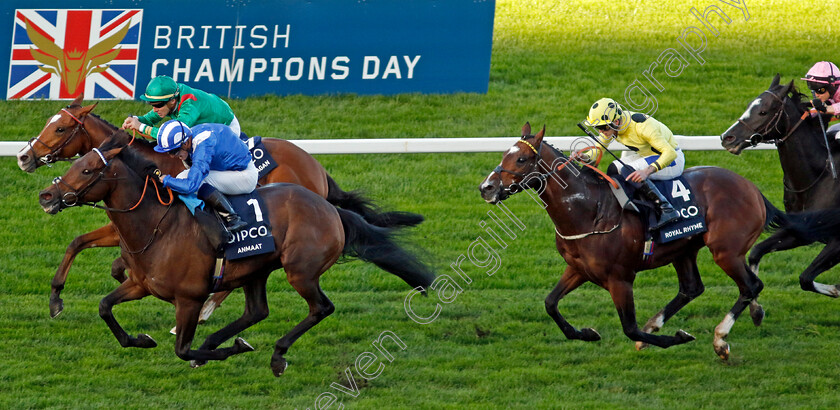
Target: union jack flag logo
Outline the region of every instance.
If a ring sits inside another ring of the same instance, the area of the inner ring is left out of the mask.
[[[72,99],[83,92],[87,98],[102,99],[134,99],[142,14],[142,9],[112,10],[95,9],[91,10],[47,10],[17,9],[15,15],[7,94],[7,99]]]

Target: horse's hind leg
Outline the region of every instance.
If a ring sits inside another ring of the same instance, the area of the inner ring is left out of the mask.
[[[713,248],[712,252],[716,263],[735,281],[739,288],[739,297],[731,309],[720,324],[715,328],[713,344],[715,352],[724,360],[728,359],[730,352],[729,344],[725,340],[738,317],[748,305],[754,304],[756,299],[763,288],[763,283],[743,261],[743,254],[735,255],[728,251],[716,251]],[[758,308],[763,316],[763,310],[758,304]],[[755,314],[754,307],[751,307],[751,314]],[[753,316],[754,322],[757,317]]]
[[[290,347],[298,338],[325,318],[334,312],[335,309],[333,304],[323,292],[319,286],[318,275],[313,275],[307,276],[300,274],[290,273],[290,269],[286,264],[286,269],[288,280],[295,289],[307,302],[309,306],[309,314],[290,331],[277,341],[275,345],[275,350],[271,359],[271,368],[275,375],[279,377],[284,372],[287,365],[286,359],[283,357]]]
[[[567,266],[559,282],[545,300],[545,307],[548,314],[555,322],[568,339],[577,339],[587,341],[596,341],[600,340],[600,336],[594,329],[586,328],[579,330],[573,326],[559,313],[558,306],[559,300],[582,284],[587,281],[575,270],[571,266]]]
[[[767,254],[774,252],[792,249],[812,243],[812,241],[807,241],[790,234],[784,230],[779,230],[763,241],[755,245],[749,255],[748,262],[749,266],[753,273],[757,275],[759,271],[759,265],[762,258]]]
[[[677,260],[673,264],[676,270],[679,283],[679,292],[666,306],[649,320],[642,329],[642,332],[649,333],[655,333],[659,331],[664,324],[675,314],[695,298],[702,294],[704,290],[704,286],[700,277],[696,262],[697,251],[693,251],[691,254]],[[636,342],[636,346],[637,350],[641,350],[649,346],[643,342]]]
[[[122,347],[133,347],[148,348],[155,347],[157,344],[151,337],[145,334],[140,334],[136,337],[129,336],[115,319],[112,310],[115,305],[128,301],[139,299],[149,295],[148,291],[130,280],[126,280],[116,289],[101,300],[99,307],[99,312],[100,316],[106,323]]]
[[[76,237],[68,246],[66,250],[65,255],[51,283],[50,306],[50,316],[54,318],[62,312],[63,308],[63,301],[59,296],[65,285],[69,269],[77,254],[83,250],[92,247],[114,247],[119,245],[119,237],[112,223],[109,224],[93,231]]]
[[[204,323],[211,316],[215,309],[219,307],[224,300],[229,296],[232,291],[228,290],[226,291],[218,292],[213,294],[204,304],[201,310],[199,318],[199,324]]]
[[[609,281],[607,288],[610,293],[619,315],[623,330],[626,336],[632,340],[665,348],[675,345],[682,344],[695,340],[693,336],[682,330],[678,330],[674,336],[668,336],[654,335],[640,330],[637,325],[632,286],[632,282],[622,279],[614,278]]]
[[[827,243],[825,247],[799,277],[800,285],[803,290],[810,291],[832,297],[837,298],[840,294],[840,285],[827,285],[813,281],[819,275],[839,263],[840,263],[840,240],[835,239]]]

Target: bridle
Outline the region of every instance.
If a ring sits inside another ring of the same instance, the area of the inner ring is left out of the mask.
[[[59,184],[70,189],[62,195],[61,203],[64,207],[85,206],[101,209],[112,212],[125,213],[133,211],[143,202],[149,182],[151,176],[147,175],[144,184],[143,192],[137,202],[129,208],[125,209],[120,209],[103,206],[90,202],[79,202],[77,199],[82,197],[98,183],[102,181],[113,181],[127,179],[125,178],[106,178],[105,174],[110,165],[102,153],[98,148],[93,148],[92,151],[96,152],[103,162],[104,166],[97,176],[79,189],[74,188],[60,177],[54,179],[53,184]],[[167,208],[154,228],[150,237],[142,249],[135,251],[130,250],[121,237],[121,242],[123,242],[125,252],[132,254],[142,253],[150,247],[159,231],[159,227],[170,210],[174,201],[174,196],[171,190],[167,188],[170,198],[168,202],[164,202],[161,197],[158,185],[152,180],[154,186],[157,194],[158,201]]]
[[[150,176],[146,175],[143,192],[135,205],[125,209],[111,208],[106,206],[98,205],[93,202],[79,202],[79,198],[83,197],[98,183],[102,181],[112,181],[123,180],[127,178],[106,178],[105,174],[110,165],[102,153],[98,148],[93,148],[92,151],[97,153],[103,162],[104,166],[97,176],[80,188],[74,188],[60,177],[56,177],[53,181],[53,184],[60,185],[69,189],[62,196],[61,202],[64,207],[84,206],[88,206],[113,212],[118,212],[123,213],[132,211],[137,208],[144,199]],[[171,205],[174,198],[172,191],[168,189],[170,198],[168,202],[164,202],[160,195],[160,191],[157,184],[153,181],[159,202],[164,205]]]
[[[769,90],[765,90],[761,95],[766,93],[771,95],[774,99],[780,103],[779,109],[770,119],[761,130],[757,130],[740,118],[737,121],[753,134],[749,138],[751,146],[755,146],[761,143],[773,143],[778,146],[786,141],[798,128],[805,120],[810,115],[809,111],[804,112],[800,118],[793,127],[790,127],[790,116],[787,112],[786,107],[785,100]],[[768,139],[764,137],[773,130],[780,135],[784,135],[780,138]],[[789,131],[783,132],[779,125],[784,117],[784,128]]]
[[[71,161],[75,158],[59,158],[54,155],[66,147],[79,131],[82,130],[86,137],[88,144],[92,146],[92,140],[84,125],[84,117],[80,119],[71,113],[67,108],[62,108],[61,111],[71,117],[76,123],[72,131],[53,148],[40,140],[40,136],[30,139],[28,145],[31,151],[34,147],[34,143],[39,143],[51,151],[47,154],[37,159],[48,166],[57,161]]]

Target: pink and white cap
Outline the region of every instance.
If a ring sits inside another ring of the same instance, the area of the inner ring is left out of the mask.
[[[826,61],[822,61],[817,63],[807,72],[806,77],[800,79],[803,80],[819,83],[832,84],[836,84],[840,83],[840,69],[833,63]]]

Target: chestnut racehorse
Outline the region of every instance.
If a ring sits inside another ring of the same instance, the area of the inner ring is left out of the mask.
[[[625,334],[641,348],[649,344],[665,348],[694,340],[693,336],[679,329],[674,336],[654,335],[670,317],[703,292],[704,288],[696,262],[698,251],[705,246],[709,248],[717,265],[737,284],[740,294],[735,304],[715,330],[713,345],[716,353],[723,359],[728,359],[730,349],[725,339],[738,317],[749,304],[754,324],[759,325],[763,317],[763,309],[755,301],[763,287],[762,281],[745,265],[745,255],[764,228],[784,215],[765,199],[754,184],[732,172],[718,167],[696,167],[687,169],[684,174],[696,202],[706,220],[709,231],[656,246],[650,262],[643,261],[644,226],[637,214],[623,210],[614,197],[608,182],[588,168],[580,169],[558,150],[543,141],[545,127],[535,135],[531,135],[530,124],[522,128],[522,138],[504,154],[501,162],[480,185],[481,196],[489,203],[496,203],[519,191],[529,188],[537,190],[555,227],[557,249],[568,264],[558,284],[545,300],[545,308],[567,338],[588,341],[600,340],[600,335],[592,328],[576,329],[558,311],[558,301],[585,282],[589,281],[609,291],[619,316]],[[674,264],[679,282],[679,293],[640,330],[637,324],[633,293],[633,283],[637,272],[670,264]]]
[[[263,142],[268,151],[279,165],[261,180],[260,184],[283,182],[298,184],[325,198],[332,204],[360,214],[369,222],[378,226],[413,226],[423,221],[420,215],[404,212],[388,212],[380,213],[372,202],[357,192],[346,192],[341,189],[316,159],[300,148],[285,140],[266,137]],[[81,106],[84,96],[80,95],[67,107],[61,110],[49,119],[38,137],[32,139],[17,155],[19,168],[27,172],[32,172],[40,166],[86,154],[99,145],[118,128],[92,113],[95,105]],[[92,247],[118,247],[119,236],[111,223],[98,229],[75,238],[67,248],[65,255],[51,283],[50,308],[51,318],[56,316],[64,309],[60,294],[64,287],[69,269],[76,255],[83,250]],[[212,297],[202,315],[203,322],[229,293],[220,292]],[[112,276],[121,282],[125,280],[125,263],[118,258],[112,265]],[[161,169],[168,174],[175,175],[183,169],[183,165],[176,163],[169,169]]]
[[[40,204],[46,212],[53,214],[68,206],[90,204],[103,200],[107,213],[120,235],[121,256],[131,272],[130,276],[100,302],[100,314],[122,346],[147,348],[156,346],[156,342],[148,335],[129,336],[115,319],[112,310],[114,305],[152,295],[174,304],[178,331],[175,346],[177,356],[198,366],[208,360],[223,360],[232,355],[254,349],[239,337],[232,347],[217,349],[220,344],[268,316],[266,282],[270,272],[283,267],[290,284],[309,304],[307,317],[277,341],[270,366],[277,377],[287,368],[284,355],[296,339],[334,311],[334,306],[319,286],[319,277],[343,255],[358,257],[400,277],[411,286],[424,291],[431,283],[434,276],[428,267],[413,255],[400,248],[391,238],[391,229],[373,226],[357,214],[334,206],[313,192],[295,184],[270,184],[257,189],[268,209],[261,209],[263,215],[267,214],[276,248],[274,252],[226,262],[220,289],[227,290],[244,287],[246,307],[241,317],[208,337],[198,350],[191,349],[200,311],[213,286],[214,251],[195,219],[178,200],[162,205],[154,195],[143,195],[146,189],[153,190],[154,178],[147,178],[148,170],[158,167],[150,160],[168,157],[152,150],[153,143],[137,140],[127,147],[128,135],[118,130],[113,138],[77,160],[64,175],[39,194]]]

